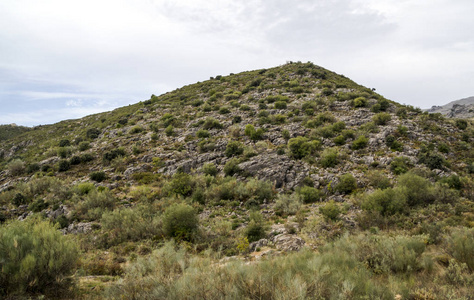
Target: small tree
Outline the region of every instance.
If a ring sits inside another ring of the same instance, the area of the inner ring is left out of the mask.
[[[199,223],[198,217],[193,207],[186,204],[174,204],[166,209],[164,213],[163,220],[163,228],[164,232],[167,236],[171,238],[175,238],[179,240],[192,241],[196,236]]]

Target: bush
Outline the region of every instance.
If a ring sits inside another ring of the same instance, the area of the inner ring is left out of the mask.
[[[250,215],[250,221],[245,231],[245,235],[250,243],[257,241],[265,237],[265,230],[263,222],[263,218],[260,214],[256,212],[252,212]]]
[[[216,176],[218,174],[218,170],[215,164],[213,163],[205,163],[202,168],[202,172],[207,175],[214,176]]]
[[[461,130],[465,130],[467,128],[468,124],[468,122],[466,120],[462,119],[458,119],[455,121],[455,125]]]
[[[378,125],[386,125],[391,119],[391,115],[387,113],[376,113],[378,114],[374,115],[372,119],[375,124]]]
[[[239,160],[236,158],[232,158],[226,163],[223,169],[225,175],[228,176],[232,176],[235,174],[239,173],[241,170],[239,166]]]
[[[108,190],[102,191],[94,190],[89,191],[83,198],[82,202],[78,196],[73,197],[73,200],[77,201],[76,208],[77,217],[80,221],[82,219],[90,221],[99,219],[105,211],[114,209],[116,203],[116,199],[112,193]]]
[[[167,136],[173,136],[174,134],[174,127],[171,125],[170,125],[166,127],[164,131]]]
[[[71,165],[77,165],[81,163],[82,161],[80,156],[74,155],[76,156],[71,157],[69,161]]]
[[[339,183],[336,185],[335,190],[339,192],[345,194],[349,194],[357,188],[357,182],[353,175],[349,173],[342,175],[339,178]]]
[[[186,204],[174,204],[166,209],[164,213],[162,221],[163,223],[163,230],[166,235],[171,238],[175,238],[179,240],[190,241],[194,240],[196,236],[199,223],[198,217],[194,209],[190,206]]]
[[[171,125],[176,125],[176,121],[177,122],[175,115],[174,117],[171,113],[165,113],[160,119],[162,126],[166,128],[167,127]]]
[[[326,148],[328,149],[324,149],[321,155],[320,162],[321,166],[325,168],[334,167],[338,164],[338,153],[337,149],[333,148]]]
[[[70,169],[70,162],[67,160],[60,160],[58,164],[58,171],[60,172],[64,172]]]
[[[341,212],[340,208],[338,206],[334,201],[335,200],[332,200],[330,201],[324,205],[319,207],[319,212],[323,215],[325,219],[335,221],[338,219]]]
[[[319,201],[322,197],[322,192],[319,190],[313,187],[308,186],[304,186],[298,190],[298,194],[299,194],[303,202],[307,204],[309,203],[313,203]]]
[[[87,138],[92,139],[97,139],[101,132],[99,129],[95,128],[91,128],[87,130],[86,134]]]
[[[262,128],[258,128],[256,131],[255,127],[251,124],[247,124],[244,131],[245,135],[249,137],[250,139],[254,141],[261,140],[263,137],[264,130]]]
[[[18,159],[15,159],[8,163],[7,168],[12,176],[18,176],[22,174],[25,170],[25,164],[22,160]]]
[[[199,138],[208,138],[210,135],[208,131],[203,129],[201,129],[197,131],[196,136]]]
[[[185,196],[185,197],[191,195],[194,186],[194,182],[191,176],[192,175],[187,174],[187,173],[178,172],[174,174],[172,178],[165,187],[165,189],[168,193],[170,196],[175,194]]]
[[[118,148],[107,152],[106,151],[103,155],[103,161],[105,162],[109,162],[120,156],[125,156],[126,154],[125,149],[121,147]]]
[[[205,120],[203,125],[203,129],[221,129],[223,126],[215,119],[210,117]]]
[[[61,141],[60,139],[59,146],[60,147],[67,147],[71,145],[71,144],[70,140],[66,139],[62,139]]]
[[[90,179],[97,182],[101,182],[105,180],[107,177],[106,173],[103,171],[96,171],[98,172],[93,172],[89,175]]]
[[[30,163],[26,169],[26,171],[29,175],[30,174],[34,173],[40,170],[40,167],[38,163],[32,163],[31,165]]]
[[[393,173],[397,175],[403,174],[407,172],[412,166],[411,160],[407,157],[405,157],[401,156],[403,157],[398,157],[394,158],[390,164],[390,168]]]
[[[131,134],[135,134],[143,132],[145,130],[142,126],[138,125],[135,125],[137,126],[132,127],[129,132]]]
[[[368,138],[364,136],[360,136],[355,140],[354,140],[351,147],[353,150],[357,150],[365,148],[368,144]]]
[[[398,177],[398,182],[397,186],[403,188],[406,195],[407,201],[408,206],[424,205],[434,202],[435,198],[433,191],[432,184],[426,179],[417,175],[410,173],[406,173]]]
[[[1,259],[0,278],[0,295],[7,296],[42,293],[58,293],[58,287],[66,288],[73,283],[67,278],[74,273],[79,254],[76,245],[67,237],[53,227],[46,221],[40,221],[32,218],[22,221],[14,221],[0,227],[0,255]]]
[[[388,188],[384,190],[378,189],[371,193],[364,196],[362,200],[362,208],[367,211],[380,213],[383,216],[388,216],[403,212],[405,208],[407,202],[405,193],[403,189],[398,188],[392,189],[393,188]]]
[[[287,109],[287,103],[283,101],[277,101],[276,103],[275,101],[274,108],[277,109]]]
[[[474,272],[474,228],[460,228],[459,229],[455,229],[445,238],[444,243],[444,249],[458,261],[461,263],[465,263],[469,269],[471,273]]]
[[[309,155],[314,153],[316,150],[320,148],[320,144],[319,141],[308,141],[308,139],[300,136],[300,137],[293,138],[288,141],[288,147],[290,154],[290,156],[294,158],[299,159],[303,158]]]
[[[294,215],[298,211],[301,206],[301,200],[298,196],[298,195],[294,193],[290,195],[283,194],[279,194],[276,200],[274,208],[276,214],[282,216],[290,215]]]
[[[366,107],[368,105],[368,101],[367,100],[365,97],[358,97],[353,100],[352,101],[352,105],[357,108],[360,107]]]
[[[225,150],[225,154],[228,158],[229,157],[240,155],[242,154],[244,150],[243,146],[240,142],[236,141],[229,141],[227,145]]]

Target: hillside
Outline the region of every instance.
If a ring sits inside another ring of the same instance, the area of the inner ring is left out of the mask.
[[[46,295],[59,298],[202,299],[288,299],[292,298],[351,299],[469,299],[474,281],[474,213],[474,125],[471,120],[450,119],[391,101],[343,76],[310,63],[297,62],[273,68],[214,77],[136,104],[83,118],[35,128],[0,143],[0,240],[5,240],[1,255],[19,263],[0,263],[10,274],[0,273],[0,295]],[[51,259],[47,255],[17,256],[19,234],[26,245],[61,245],[53,261],[65,262],[54,270],[39,261]],[[48,242],[29,242],[34,232],[48,232]],[[14,282],[11,273],[20,274]]]
[[[448,117],[453,118],[474,118],[474,97],[464,98],[459,100],[453,101],[445,105],[441,106],[434,106],[426,111],[433,113],[440,113]]]

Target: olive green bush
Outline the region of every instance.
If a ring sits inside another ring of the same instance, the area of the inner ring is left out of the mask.
[[[43,221],[32,218],[22,221],[14,221],[0,226],[0,297],[6,297],[19,296],[27,294],[48,293],[54,294],[58,288],[66,288],[73,283],[68,277],[75,272],[79,252],[77,247],[70,238],[65,236],[47,221]]]
[[[335,186],[335,190],[343,194],[349,194],[357,188],[357,181],[353,176],[352,174],[348,173],[344,174],[339,177],[339,183]]]
[[[191,241],[196,238],[198,229],[199,223],[198,217],[194,208],[186,204],[174,204],[166,209],[163,215],[162,221],[163,231],[165,235],[171,238],[174,238],[178,240]]]

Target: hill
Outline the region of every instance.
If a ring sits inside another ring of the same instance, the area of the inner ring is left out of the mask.
[[[0,257],[16,257],[9,273],[0,272],[0,295],[44,294],[67,298],[102,298],[205,299],[355,298],[392,299],[396,296],[409,299],[466,298],[472,294],[474,237],[474,179],[473,123],[466,119],[451,120],[391,101],[343,76],[310,63],[297,62],[272,68],[214,77],[114,111],[36,128],[0,143],[0,218],[4,223],[0,228],[0,240],[11,241],[10,247],[0,248]],[[24,249],[37,249],[33,245],[52,244],[52,239],[62,246],[60,272],[43,267],[50,257],[38,255],[17,257],[18,239],[12,232],[23,232]],[[46,232],[48,242],[27,242],[37,236],[32,232]],[[9,281],[13,272],[26,281],[22,283]],[[49,221],[58,229],[45,229]],[[65,236],[54,236],[59,228]],[[35,256],[39,264],[31,263]]]
[[[426,111],[432,113],[440,113],[448,117],[453,118],[474,118],[474,96],[454,101],[442,106],[434,106]]]
[[[14,124],[9,124],[11,125],[0,125],[0,142],[4,141],[22,134],[23,133],[29,131],[30,129],[29,127],[19,126],[18,126]]]

